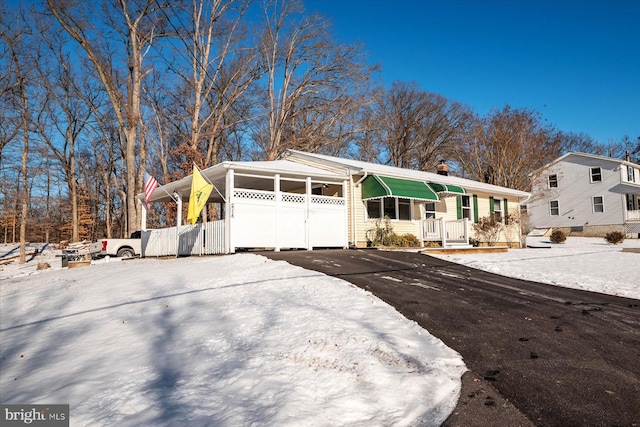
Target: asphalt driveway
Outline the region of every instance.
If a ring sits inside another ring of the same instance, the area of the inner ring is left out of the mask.
[[[511,426],[532,424],[539,426],[640,426],[640,301],[509,278],[420,254],[371,250],[317,250],[310,251],[266,252],[262,255],[344,279],[371,292],[426,329],[462,355],[470,372],[464,375],[460,402],[444,426]]]

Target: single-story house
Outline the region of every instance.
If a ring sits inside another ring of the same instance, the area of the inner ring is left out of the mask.
[[[532,198],[528,205],[531,224],[537,228],[558,228],[575,235],[600,237],[611,231],[621,231],[629,237],[638,237],[640,233],[640,165],[631,161],[578,152],[570,152],[560,157],[532,173]]]
[[[503,219],[505,213],[519,212],[520,206],[531,195],[526,192],[443,174],[413,170],[287,149],[276,161],[222,162],[201,172],[214,186],[208,202],[221,204],[221,219],[183,226],[182,204],[188,201],[192,176],[166,184],[154,192],[149,202],[175,202],[177,206],[177,226],[159,230],[147,230],[145,210],[142,222],[144,256],[231,253],[243,249],[296,249],[365,247],[370,244],[371,231],[387,216],[396,234],[414,234],[423,246],[433,241],[444,247],[469,244],[470,239],[476,238],[472,225],[478,219],[492,214]],[[520,231],[517,227],[505,227],[497,243],[517,247],[520,243]]]

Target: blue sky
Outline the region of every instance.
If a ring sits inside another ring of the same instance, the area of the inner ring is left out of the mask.
[[[383,82],[414,81],[423,89],[466,104],[482,115],[508,104],[513,107],[534,109],[559,130],[587,134],[602,144],[617,140],[628,134],[633,140],[640,135],[640,0],[332,0],[303,0],[307,11],[315,11],[331,19],[335,36],[342,42],[362,42],[371,62],[381,64]]]

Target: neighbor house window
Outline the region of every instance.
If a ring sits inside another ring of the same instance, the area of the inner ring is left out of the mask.
[[[553,174],[548,176],[548,182],[549,188],[557,188],[558,186],[558,178],[557,174]]]
[[[427,219],[436,218],[436,204],[433,202],[428,202],[430,203],[425,203],[425,218]]]
[[[634,211],[635,209],[634,203],[634,199],[633,195],[629,194],[626,195],[627,203],[627,210],[630,211]]]
[[[634,182],[635,180],[634,172],[634,168],[630,166],[627,166],[627,178],[628,182]]]
[[[556,199],[555,201],[551,201],[549,202],[550,214],[552,216],[558,216],[559,214],[559,203]]]
[[[602,172],[600,167],[591,167],[590,170],[591,182],[601,182],[602,180]]]
[[[366,206],[368,218],[373,219],[381,218],[386,216],[393,220],[411,220],[411,203],[410,199],[390,197],[385,197],[381,199],[369,200],[366,201]]]
[[[596,213],[603,213],[604,211],[604,200],[603,196],[593,196],[592,199],[593,212]]]

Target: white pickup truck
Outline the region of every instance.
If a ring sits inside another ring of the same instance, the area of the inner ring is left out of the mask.
[[[92,243],[89,248],[89,252],[93,258],[97,258],[107,256],[121,257],[126,258],[138,256],[141,256],[141,240],[139,232],[134,232],[131,238],[125,239],[102,239]]]

